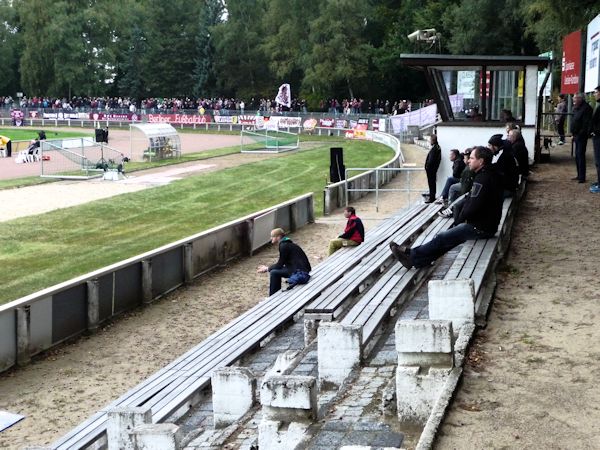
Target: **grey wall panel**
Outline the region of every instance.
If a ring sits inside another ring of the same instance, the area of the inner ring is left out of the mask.
[[[52,303],[52,342],[56,343],[76,334],[84,331],[87,327],[87,307],[86,303],[87,297],[87,284],[81,284],[54,295]]]
[[[275,220],[275,226],[281,228],[285,230],[290,230],[290,207],[291,206],[287,205],[277,210],[276,209]]]
[[[99,321],[101,322],[111,317],[113,313],[113,284],[114,274],[110,273],[99,278]]]
[[[32,354],[36,354],[51,347],[52,343],[52,297],[48,297],[31,305],[30,312],[31,335],[30,346]]]
[[[183,268],[183,249],[180,247],[164,253],[163,253],[152,258],[152,290],[153,298],[170,290],[174,287],[182,283],[184,279]]]
[[[119,270],[115,274],[115,312],[124,311],[124,310],[134,308],[142,303],[142,291],[141,287],[142,283],[142,275],[141,262]]]
[[[15,310],[9,310],[0,314],[0,372],[13,366],[16,362],[16,325]]]
[[[254,229],[252,247],[253,251],[265,245],[270,239],[270,233],[273,228],[275,228],[275,218],[276,216],[275,211],[270,211],[255,218],[254,221]]]

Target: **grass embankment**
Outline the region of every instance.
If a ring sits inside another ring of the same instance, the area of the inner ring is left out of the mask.
[[[211,173],[189,177],[164,186],[101,200],[36,216],[22,218],[0,223],[0,267],[4,268],[0,273],[0,304],[88,272],[144,252],[311,191],[315,193],[315,212],[322,211],[322,191],[329,172],[329,144],[317,148]],[[362,141],[345,141],[345,163],[349,167],[372,167],[389,160],[392,155],[391,150],[383,145]]]

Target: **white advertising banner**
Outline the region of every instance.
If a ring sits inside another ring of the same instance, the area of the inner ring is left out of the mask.
[[[475,89],[476,71],[457,71],[457,94],[462,94],[462,97],[468,99],[474,99]]]
[[[394,134],[398,134],[406,130],[408,126],[417,126],[421,127],[434,124],[436,122],[437,112],[437,105],[433,104],[404,114],[392,116],[390,118],[391,126]]]
[[[586,52],[585,75],[585,83],[584,92],[592,92],[600,83],[600,66],[599,62],[600,58],[600,15],[599,15],[589,23],[587,29]]]
[[[549,76],[543,94],[544,97],[547,97],[551,96],[552,88],[552,76]],[[539,93],[539,90],[546,76],[547,70],[542,71],[538,71],[537,93]],[[538,55],[541,57],[548,57],[551,61],[553,58],[553,52],[549,51]]]

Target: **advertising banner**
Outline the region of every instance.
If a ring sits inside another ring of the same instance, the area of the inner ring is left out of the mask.
[[[335,122],[335,128],[342,129],[344,129],[348,127],[348,121],[345,119],[336,119]]]
[[[579,90],[581,71],[581,30],[573,32],[563,38],[562,70],[561,77],[561,93],[566,94],[576,94]]]
[[[239,118],[239,123],[246,125],[255,125],[257,122],[257,118],[260,117],[262,121],[262,116],[250,115],[240,115]]]
[[[421,127],[434,124],[436,122],[437,112],[437,105],[433,104],[404,114],[390,117],[390,120],[393,133],[398,134],[407,130],[407,126],[417,126]]]
[[[586,57],[585,72],[585,83],[584,92],[592,92],[600,83],[600,66],[599,62],[600,56],[600,14],[588,24],[587,31]]]
[[[238,116],[226,116],[217,115],[213,116],[214,123],[225,124],[237,124],[238,122]]]
[[[133,113],[116,114],[110,113],[89,113],[87,118],[94,120],[122,121],[141,121],[141,116],[137,114]]]
[[[328,128],[333,128],[335,124],[335,119],[331,118],[321,118],[323,119],[319,119],[319,127]]]
[[[543,94],[543,96],[547,97],[551,96],[552,88],[552,76],[550,76],[546,84]],[[538,71],[538,80],[537,89],[538,93],[545,78],[547,70],[542,71]],[[553,52],[549,51],[538,55],[541,57],[547,57],[552,60],[553,56]]]
[[[209,115],[196,115],[174,114],[148,114],[148,123],[159,123],[182,124],[203,124],[212,122],[212,117]]]
[[[457,71],[457,94],[462,94],[463,98],[472,99],[475,97],[475,91],[476,71]]]
[[[279,128],[296,128],[300,127],[302,122],[300,117],[275,116],[271,116],[268,120],[273,123],[276,123]]]

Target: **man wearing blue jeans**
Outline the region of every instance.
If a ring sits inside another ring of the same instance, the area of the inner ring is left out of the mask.
[[[492,150],[479,146],[472,151],[469,158],[469,167],[475,174],[472,187],[452,228],[440,233],[432,240],[426,244],[410,249],[392,242],[390,246],[392,253],[401,264],[408,269],[412,267],[420,268],[426,267],[453,248],[471,239],[484,239],[492,237],[496,232],[501,218],[503,201],[503,191],[502,182],[497,174],[492,168]]]
[[[311,271],[311,266],[307,256],[303,250],[289,238],[285,236],[284,230],[280,228],[276,228],[271,231],[271,242],[273,245],[277,244],[279,249],[279,257],[278,261],[270,266],[262,265],[257,268],[257,273],[262,273],[269,272],[270,282],[269,295],[272,295],[281,289],[281,282],[282,278],[289,278],[297,271],[301,271],[307,273]]]
[[[596,100],[596,105],[592,117],[590,129],[593,145],[595,165],[596,167],[597,179],[590,188],[590,192],[595,193],[600,193],[600,85],[594,91],[594,96]]]

